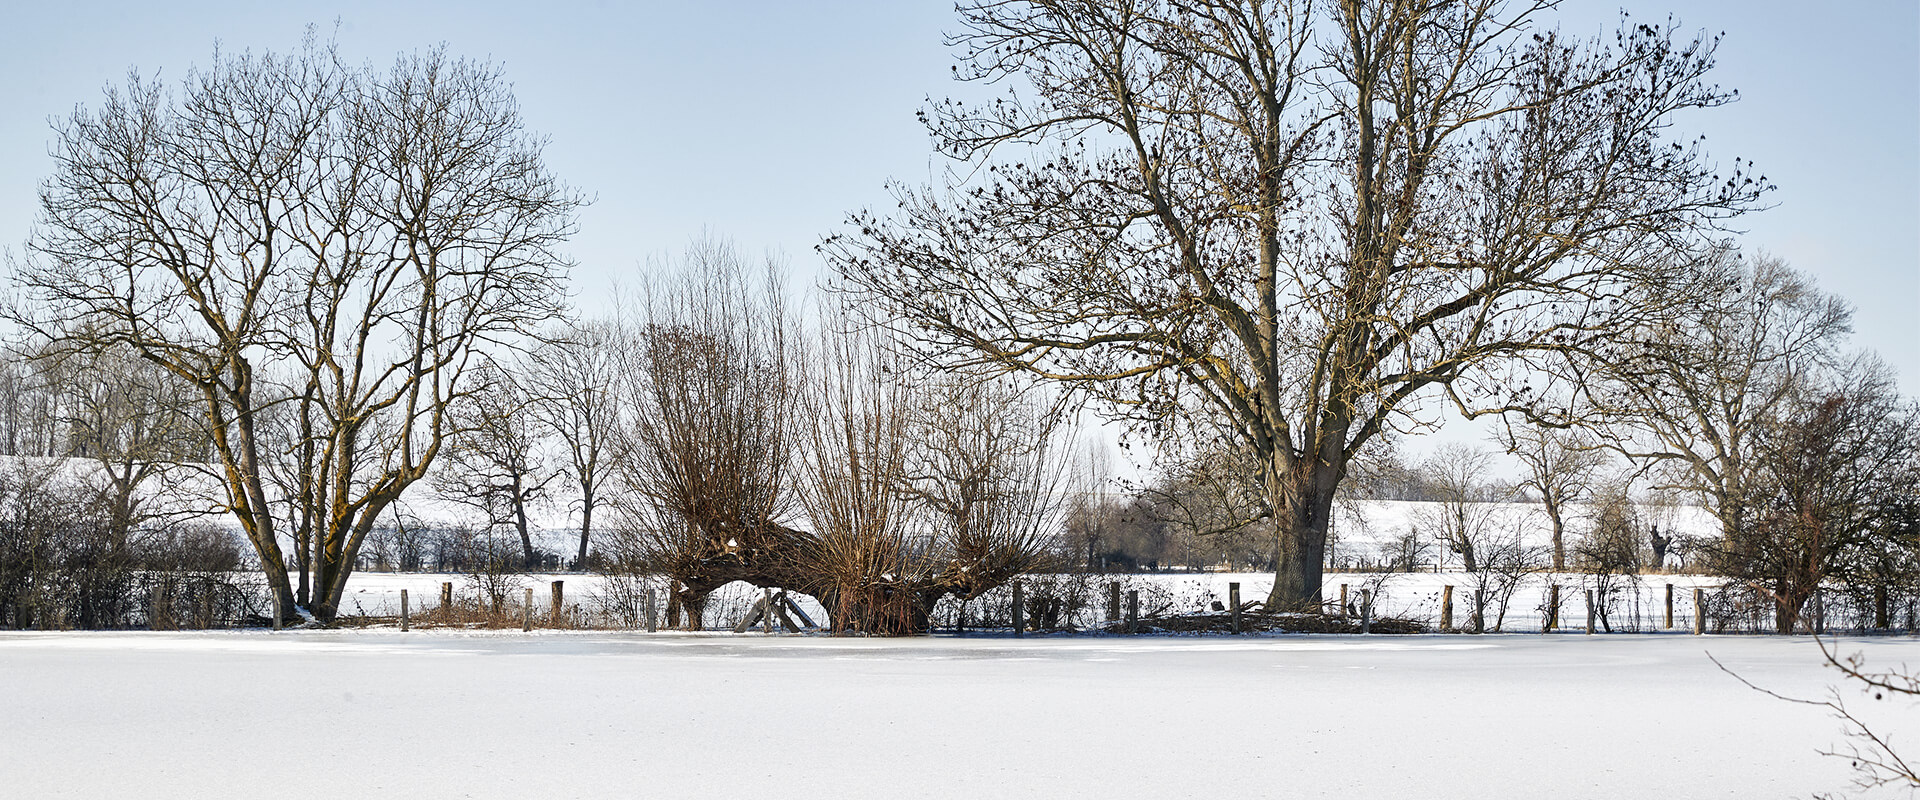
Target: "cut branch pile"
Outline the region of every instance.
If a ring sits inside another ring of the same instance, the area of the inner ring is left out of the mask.
[[[1361,634],[1360,618],[1314,613],[1289,612],[1281,613],[1250,610],[1241,613],[1242,632],[1267,633],[1306,633]],[[1192,614],[1147,617],[1139,620],[1137,633],[1233,633],[1232,615],[1224,611]],[[1420,624],[1409,620],[1393,618],[1382,618],[1371,621],[1370,632],[1374,634],[1417,634],[1427,632]],[[1109,633],[1127,633],[1125,622],[1108,623],[1102,630]]]

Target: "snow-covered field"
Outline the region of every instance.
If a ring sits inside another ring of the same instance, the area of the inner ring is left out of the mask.
[[[1775,691],[1817,696],[1833,680],[1809,637],[1576,636],[964,637],[886,639],[675,633],[468,633],[373,631],[0,634],[0,794],[8,797],[285,798],[603,797],[794,798],[1253,798],[1731,798],[1798,797],[1845,787],[1847,763],[1815,752],[1845,743],[1838,726],[1819,709],[1777,701],[1738,684],[1706,656]],[[1838,641],[1877,663],[1920,663],[1920,641],[1907,637]],[[1920,742],[1920,710],[1855,699],[1903,742]]]

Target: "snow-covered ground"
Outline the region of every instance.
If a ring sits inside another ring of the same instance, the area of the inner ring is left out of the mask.
[[[887,639],[672,633],[476,633],[371,631],[204,632],[200,633],[0,633],[0,794],[10,797],[283,798],[605,797],[790,798],[1250,798],[1785,798],[1844,788],[1848,764],[1816,753],[1844,743],[1838,724],[1816,708],[1777,701],[1743,686],[1706,656],[1775,691],[1815,696],[1834,680],[1809,637],[1576,636],[966,637]],[[1920,663],[1920,642],[1910,637],[1838,641],[1874,663]],[[1851,697],[1900,741],[1920,743],[1920,712]]]

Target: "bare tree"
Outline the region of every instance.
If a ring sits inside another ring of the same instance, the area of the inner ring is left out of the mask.
[[[46,359],[35,360],[33,348],[8,345],[0,353],[0,444],[6,455],[51,457],[60,454],[56,416],[61,412],[54,363]]]
[[[622,532],[652,571],[665,574],[682,585],[673,601],[698,624],[709,592],[740,579],[764,586],[798,585],[799,580],[786,571],[798,549],[810,546],[810,536],[786,526],[794,501],[791,485],[800,360],[777,264],[770,262],[757,274],[731,245],[710,240],[694,243],[677,264],[656,266],[657,280],[647,285],[637,319],[628,320],[621,366],[624,413],[619,443],[621,481],[634,496],[623,507]]]
[[[828,608],[837,629],[890,634],[925,632],[935,605],[947,595],[970,601],[1026,572],[1063,566],[1054,558],[1067,489],[1066,427],[1062,411],[1015,387],[974,375],[931,376],[908,370],[882,329],[854,326],[850,310],[831,307],[821,315],[826,324],[807,395],[799,496],[820,544],[798,552],[802,577]]]
[[[796,492],[819,543],[791,553],[812,585],[804,587],[821,599],[836,629],[899,634],[925,631],[931,610],[943,591],[939,584],[940,544],[926,527],[921,508],[902,490],[910,485],[914,430],[910,406],[911,388],[873,331],[828,331],[821,338],[821,351],[810,373],[805,399]]]
[[[536,570],[541,560],[533,540],[531,507],[546,500],[548,486],[561,475],[547,463],[543,428],[526,420],[536,400],[522,378],[503,368],[489,365],[476,372],[470,391],[450,411],[459,433],[454,437],[446,455],[430,476],[430,482],[440,494],[485,512],[489,526],[509,526],[518,537],[522,550],[517,569]]]
[[[1056,558],[1056,538],[1064,523],[1073,426],[1061,406],[1044,401],[1037,391],[977,376],[951,375],[940,378],[918,378],[909,410],[913,447],[902,491],[923,509],[940,554],[940,590],[968,601],[1027,572],[1062,569],[1067,565]]]
[[[1684,293],[1694,301],[1685,312],[1629,332],[1608,346],[1608,355],[1574,383],[1583,386],[1599,417],[1612,423],[1600,429],[1610,447],[1642,463],[1653,462],[1665,488],[1682,489],[1700,498],[1717,517],[1724,536],[1746,528],[1759,471],[1756,461],[1760,435],[1799,384],[1832,360],[1833,349],[1850,328],[1851,311],[1841,299],[1820,292],[1811,280],[1774,256],[1747,257],[1728,247],[1715,247],[1675,262],[1675,270],[1689,275],[1696,288]]]
[[[1757,434],[1756,477],[1746,498],[1746,522],[1728,533],[1714,559],[1722,573],[1743,580],[1774,602],[1778,632],[1792,633],[1809,598],[1860,553],[1911,547],[1914,498],[1919,494],[1920,406],[1899,394],[1887,366],[1865,354],[1823,381],[1800,383]]]
[[[571,325],[564,335],[553,337],[525,362],[526,382],[536,388],[531,412],[562,444],[567,466],[566,477],[578,494],[580,518],[576,568],[586,569],[595,518],[613,472],[611,462],[612,439],[620,425],[616,386],[619,380],[619,331],[611,322],[585,321]]]
[[[174,93],[136,74],[93,110],[81,109],[55,127],[55,170],[41,191],[41,217],[16,278],[22,297],[9,316],[59,349],[83,353],[124,347],[193,386],[227,491],[227,504],[258,555],[283,608],[303,607],[324,621],[334,615],[361,542],[384,510],[426,472],[457,425],[447,412],[469,389],[471,370],[557,315],[565,262],[553,249],[570,233],[579,200],[550,176],[498,69],[433,51],[400,57],[390,69],[350,68],[312,37],[293,55],[216,53],[208,68],[191,72]],[[294,594],[275,517],[303,530],[292,535],[315,579]],[[294,435],[289,449],[274,448],[263,437],[264,416],[283,405]],[[294,492],[273,492],[265,463],[291,458]]]
[[[1519,485],[1537,492],[1552,528],[1552,569],[1558,573],[1566,568],[1565,524],[1569,504],[1577,502],[1588,494],[1590,482],[1597,470],[1608,461],[1598,443],[1577,430],[1515,424],[1512,420],[1506,420],[1506,426],[1498,433],[1498,442],[1525,467]]]
[[[1226,564],[1235,568],[1272,564],[1274,552],[1272,540],[1259,524],[1266,516],[1266,507],[1257,487],[1246,481],[1244,476],[1259,469],[1245,449],[1220,443],[1187,442],[1185,447],[1162,449],[1161,476],[1141,491],[1156,518],[1171,525],[1202,551],[1210,562]]]
[[[198,473],[196,462],[206,459],[206,442],[194,412],[192,389],[173,375],[120,349],[91,353],[67,353],[44,348],[34,356],[39,391],[54,396],[45,408],[58,415],[35,426],[51,428],[59,446],[47,455],[87,459],[94,468],[83,480],[101,495],[114,552],[123,552],[132,528],[165,515],[191,516],[206,509],[179,506],[162,508],[148,500]]]
[[[1641,543],[1646,528],[1640,517],[1638,505],[1632,500],[1632,476],[1621,476],[1606,483],[1595,495],[1595,512],[1592,526],[1577,543],[1575,549],[1575,564],[1584,573],[1595,594],[1597,615],[1600,623],[1607,631],[1611,631],[1612,611],[1622,584],[1635,585],[1643,561]]]
[[[1492,454],[1480,448],[1454,443],[1441,445],[1424,463],[1422,470],[1433,499],[1414,514],[1415,518],[1424,529],[1460,558],[1466,572],[1480,572],[1482,551],[1484,544],[1506,525],[1503,508],[1493,500],[1498,499],[1496,490],[1486,482],[1492,463]]]
[[[1517,366],[1584,355],[1594,344],[1674,303],[1673,273],[1647,256],[1752,205],[1766,185],[1744,165],[1717,175],[1699,148],[1666,139],[1676,115],[1732,99],[1706,82],[1715,42],[1679,40],[1663,25],[1628,25],[1613,42],[1576,43],[1540,26],[1553,3],[1488,0],[1429,4],[998,0],[962,3],[959,78],[1014,88],[985,102],[936,104],[925,114],[940,151],[964,162],[943,188],[900,190],[900,209],[889,217],[861,213],[822,248],[844,278],[891,313],[927,360],[948,367],[983,366],[1049,378],[1098,401],[1113,416],[1162,437],[1199,429],[1228,438],[1254,462],[1247,479],[1280,554],[1272,606],[1317,607],[1333,498],[1357,450],[1396,425],[1420,424],[1421,400],[1443,395],[1467,415],[1539,409]]]

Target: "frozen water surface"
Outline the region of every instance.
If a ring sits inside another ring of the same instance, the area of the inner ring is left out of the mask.
[[[1784,692],[1815,696],[1833,681],[1810,638],[1631,635],[920,638],[886,639],[707,634],[330,631],[0,634],[0,795],[11,797],[474,797],[933,798],[1562,797],[1756,798],[1802,796],[1845,787],[1847,763],[1815,752],[1844,742],[1838,724],[1819,709],[1783,703],[1745,688],[1708,661],[1708,652],[1753,681]],[[1842,650],[1864,650],[1871,663],[1920,663],[1920,641],[1910,638],[1840,639]],[[1919,709],[1855,699],[1893,732],[1920,743]]]

